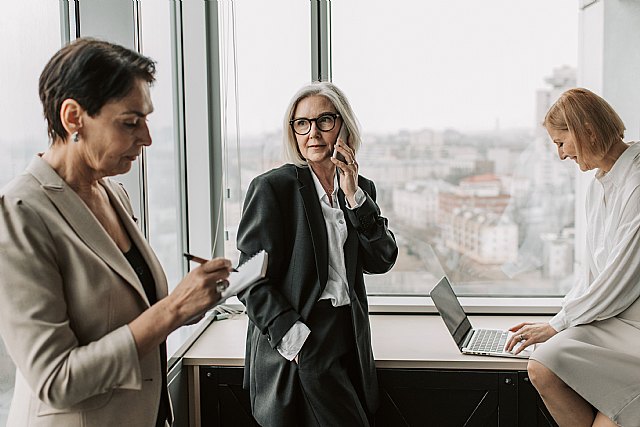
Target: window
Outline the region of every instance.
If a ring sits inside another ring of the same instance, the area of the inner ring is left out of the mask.
[[[0,68],[0,95],[4,101],[0,105],[0,125],[3,131],[0,137],[0,188],[15,176],[21,173],[35,154],[46,150],[48,145],[46,127],[38,94],[38,78],[47,61],[61,47],[61,40],[59,24],[59,2],[49,2],[28,1],[3,3],[3,11],[0,15],[0,55],[3,59]],[[15,368],[0,338],[0,426],[5,426],[12,395],[15,376]]]
[[[558,160],[544,130],[539,125],[547,108],[565,88],[575,86],[578,48],[578,7],[572,2],[541,1],[515,4],[504,0],[448,2],[428,2],[398,1],[391,8],[386,1],[332,2],[332,80],[346,92],[362,125],[365,138],[359,157],[361,173],[375,181],[383,215],[388,217],[401,249],[397,264],[388,275],[366,277],[369,294],[426,295],[444,269],[459,294],[485,296],[536,296],[564,294],[571,281],[574,265],[574,168]]]
[[[638,114],[636,75],[639,60],[629,53],[634,28],[640,28],[636,4],[628,3],[540,1],[514,4],[505,0],[439,2],[396,1],[392,6],[380,0],[356,0],[341,2],[320,2],[332,10],[330,61],[334,81],[347,93],[363,126],[365,142],[359,156],[362,174],[376,181],[380,205],[399,241],[400,259],[390,274],[365,278],[371,295],[425,295],[443,270],[452,278],[458,293],[478,296],[535,295],[562,295],[570,284],[578,253],[584,249],[574,239],[584,225],[576,203],[584,189],[583,180],[575,180],[575,169],[559,161],[539,124],[545,110],[560,92],[575,83],[578,64],[583,85],[593,88],[614,104],[627,124],[629,138],[638,138]],[[205,255],[215,236],[211,219],[220,208],[208,199],[211,179],[197,179],[213,159],[198,150],[211,142],[210,121],[219,120],[223,138],[225,255],[237,260],[236,235],[245,188],[253,177],[282,163],[281,121],[287,103],[296,90],[311,79],[310,4],[317,7],[319,1],[239,2],[229,0],[216,2],[141,2],[143,52],[158,61],[158,80],[152,91],[156,112],[149,118],[155,143],[147,153],[149,236],[173,287],[181,277],[182,208],[178,193],[183,177],[176,163],[173,86],[175,60],[172,56],[170,8],[179,3],[190,21],[184,28],[185,80],[185,117],[192,157],[188,159],[189,186],[195,188],[189,204],[191,243],[198,239],[196,253]],[[47,147],[46,132],[37,91],[37,79],[45,63],[60,46],[59,2],[30,2],[7,2],[0,17],[0,93],[4,102],[0,104],[0,187],[22,171],[31,157]],[[122,0],[114,14],[91,13],[83,18],[83,32],[95,25],[97,35],[126,45],[135,31],[126,16],[131,10],[129,1]],[[5,425],[14,379],[14,367],[0,341],[0,426]],[[223,109],[208,109],[205,85],[220,86]],[[219,33],[207,34],[202,10],[219,12]],[[169,356],[183,342],[191,330],[183,329],[169,339]],[[205,62],[205,58],[219,40],[220,62]],[[83,2],[83,11],[99,10],[100,1]],[[207,66],[220,66],[219,79]],[[625,67],[604,67],[604,63],[623,63]],[[577,61],[579,33],[582,62]],[[580,32],[578,26],[579,8],[583,11]]]
[[[296,91],[311,80],[310,59],[310,34],[309,3],[295,0],[276,2],[231,2],[232,9],[227,9],[227,18],[235,17],[235,40],[230,18],[223,27],[223,66],[222,79],[223,93],[228,93],[222,113],[226,157],[226,186],[229,190],[230,197],[225,200],[225,256],[237,260],[239,255],[236,246],[236,232],[246,188],[254,177],[283,163],[282,123],[287,104]],[[237,62],[232,58],[236,47]],[[237,88],[237,97],[233,96]]]
[[[173,74],[172,44],[170,26],[170,2],[141,2],[142,30],[142,52],[156,61],[156,80],[151,89],[151,95],[155,110],[149,117],[149,127],[153,139],[152,146],[145,150],[146,161],[149,233],[149,241],[160,261],[166,274],[170,292],[183,278],[179,215],[181,207],[179,196],[180,175],[178,171],[178,158],[176,154],[176,136],[174,123]],[[193,326],[179,329],[170,335],[167,341],[167,351],[169,356],[173,355],[193,331]]]

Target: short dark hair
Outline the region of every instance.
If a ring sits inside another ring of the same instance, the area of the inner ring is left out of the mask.
[[[58,138],[65,139],[68,135],[60,120],[60,109],[64,100],[73,99],[79,103],[91,117],[97,115],[106,103],[125,97],[133,87],[137,79],[142,79],[151,84],[155,79],[155,61],[125,47],[108,42],[91,38],[78,38],[59,50],[49,61],[40,75],[39,84],[39,93],[48,127],[49,136],[53,142]]]

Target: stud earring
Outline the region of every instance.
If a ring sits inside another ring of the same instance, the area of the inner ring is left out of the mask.
[[[77,131],[72,134],[72,140],[74,143],[78,143],[79,139],[79,134]]]

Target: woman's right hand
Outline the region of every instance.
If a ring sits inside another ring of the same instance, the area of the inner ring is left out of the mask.
[[[188,273],[168,297],[169,307],[178,317],[181,324],[185,324],[192,319],[201,315],[213,306],[220,300],[221,292],[228,284],[227,279],[232,269],[232,264],[230,260],[223,258],[215,258],[199,266]]]
[[[172,293],[159,301],[128,324],[135,341],[139,357],[146,355],[166,339],[169,334],[178,328],[195,320],[220,300],[222,288],[217,285],[225,284],[232,268],[231,262],[223,258],[215,258],[190,271],[177,286]]]
[[[521,342],[521,344],[514,353],[516,355],[528,347],[534,344],[545,342],[554,335],[558,333],[548,322],[523,322],[508,329],[509,331],[514,332],[507,344],[506,349],[507,351],[512,352],[517,344]]]

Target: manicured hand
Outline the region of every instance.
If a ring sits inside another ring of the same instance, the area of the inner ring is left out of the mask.
[[[521,344],[515,352],[514,354],[518,354],[525,349],[530,346],[537,343],[541,343],[546,341],[558,332],[548,323],[541,323],[523,322],[509,329],[510,331],[514,333],[507,344],[507,351],[512,351],[516,344],[521,343]]]

